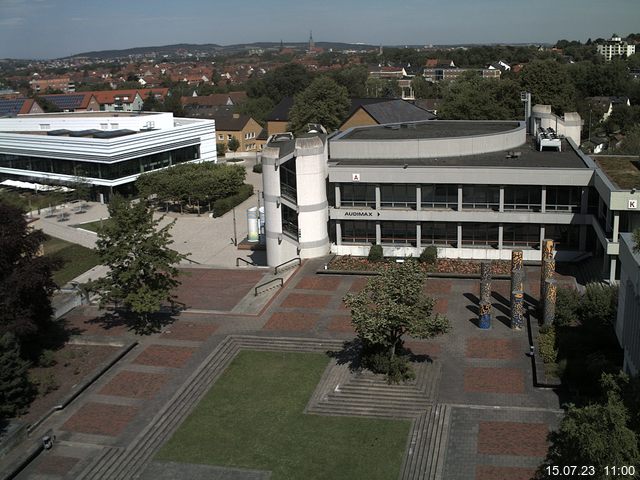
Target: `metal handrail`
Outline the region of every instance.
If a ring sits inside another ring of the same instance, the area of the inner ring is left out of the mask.
[[[252,261],[249,261],[241,257],[237,257],[236,260],[236,267],[239,267],[239,262],[241,261],[248,265],[256,266],[256,263]]]
[[[274,274],[276,274],[278,273],[278,269],[294,261],[297,261],[299,266],[300,264],[301,266],[301,258],[299,257],[295,257],[282,263],[278,265],[274,268]]]
[[[281,282],[280,283],[279,287],[283,287],[284,282],[282,278],[278,277],[273,279],[272,279],[259,285],[254,288],[254,296],[258,296],[258,289],[265,286],[277,281]]]

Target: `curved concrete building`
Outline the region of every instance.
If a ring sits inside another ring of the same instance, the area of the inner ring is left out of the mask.
[[[264,149],[262,157],[263,169],[263,183],[265,214],[265,231],[267,251],[267,264],[274,267],[295,257],[310,258],[329,254],[328,218],[328,206],[326,190],[327,164],[327,140],[324,134],[311,134],[295,138],[290,134],[278,134],[271,138]]]

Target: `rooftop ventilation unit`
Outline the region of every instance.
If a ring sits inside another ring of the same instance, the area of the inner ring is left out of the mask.
[[[538,150],[542,151],[545,149],[552,150],[561,151],[561,140],[553,128],[546,128],[541,127],[538,132],[537,135]]]

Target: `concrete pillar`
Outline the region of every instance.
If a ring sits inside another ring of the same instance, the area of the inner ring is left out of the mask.
[[[512,291],[511,296],[512,309],[511,310],[511,328],[517,330],[522,330],[524,323],[524,294],[522,290],[515,290],[517,291]]]
[[[589,187],[582,187],[581,192],[580,214],[587,214],[588,212],[589,191]]]
[[[516,291],[524,291],[524,280],[523,257],[523,251],[519,249],[514,249],[516,250],[512,250],[511,269],[511,292]],[[513,297],[511,300],[511,308],[513,311]]]
[[[460,211],[462,211],[463,196],[463,187],[462,185],[458,185],[458,206],[457,210]]]
[[[540,297],[544,301],[546,301],[546,292],[545,290],[548,284],[548,280],[553,279],[555,272],[555,259],[552,257],[548,258],[545,258],[542,263],[541,272]]]
[[[416,225],[416,246],[418,249],[421,248],[421,224],[419,221]]]
[[[421,210],[421,187],[422,186],[418,185],[416,187],[416,210],[419,211]]]
[[[542,247],[546,232],[544,225],[541,225],[540,228],[540,246],[539,246],[541,253],[543,247]]]
[[[489,329],[491,326],[491,304],[487,302],[481,302],[479,306],[479,321],[478,326],[482,329]]]
[[[341,206],[341,198],[340,185],[341,184],[337,183],[335,185],[335,206],[336,208],[340,208]]]
[[[342,238],[341,225],[341,221],[337,221],[335,222],[336,234],[336,244],[338,245],[342,245]]]
[[[381,226],[379,221],[377,221],[376,224],[376,244],[379,245],[381,244]]]
[[[545,213],[546,211],[546,192],[547,194],[546,186],[542,186],[541,197],[541,213]]]
[[[379,184],[375,186],[375,206],[376,210],[380,210],[381,206],[381,191],[380,186]]]
[[[463,224],[459,223],[457,225],[457,248],[461,248],[462,246],[462,225]]]
[[[609,275],[609,282],[611,283],[615,282],[616,278],[617,259],[616,257],[612,255],[611,258],[610,262]]]
[[[616,244],[619,240],[619,234],[620,216],[620,212],[618,211],[614,211],[613,214],[613,226],[612,241]]]
[[[492,270],[492,266],[491,262],[486,261],[481,263],[480,280],[480,302],[491,304],[491,288]]]
[[[505,197],[504,186],[500,186],[499,193],[499,212],[504,212],[504,199]]]
[[[503,249],[503,235],[504,231],[503,224],[499,224],[498,233],[498,249],[500,253]]]
[[[553,324],[555,317],[556,304],[557,290],[557,283],[555,279],[550,278],[546,281],[544,291],[544,305],[542,319],[542,324],[551,325]]]

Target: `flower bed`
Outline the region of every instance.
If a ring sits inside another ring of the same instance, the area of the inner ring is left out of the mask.
[[[395,259],[388,259],[378,262],[370,261],[366,257],[346,256],[336,256],[328,265],[328,270],[355,271],[381,271],[388,268],[392,268],[397,265]],[[435,264],[421,264],[423,269],[430,273],[473,274],[479,274],[481,262],[473,260],[447,259],[438,259]],[[495,260],[491,262],[492,266],[492,273],[496,275],[508,275],[510,272],[510,262],[502,260],[498,261]]]

